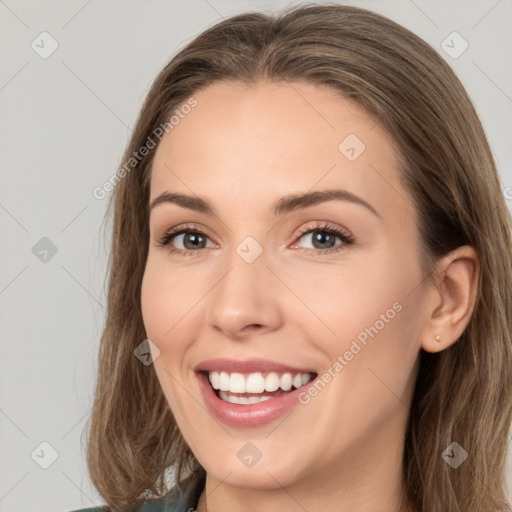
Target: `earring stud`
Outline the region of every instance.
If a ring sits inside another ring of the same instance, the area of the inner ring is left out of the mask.
[[[441,342],[441,338],[440,335],[437,335],[435,338],[437,342]]]

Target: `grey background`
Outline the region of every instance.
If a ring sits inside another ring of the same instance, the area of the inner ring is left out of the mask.
[[[115,172],[145,94],[157,72],[183,44],[220,19],[245,10],[275,10],[294,2],[195,0],[186,2],[89,0],[58,2],[0,0],[0,42],[2,65],[0,69],[1,147],[0,227],[2,235],[0,267],[0,324],[2,344],[0,402],[0,511],[70,510],[104,503],[89,481],[85,466],[83,429],[91,408],[96,369],[96,357],[104,314],[105,297],[102,286],[107,252],[99,230],[107,200],[95,200],[91,191],[102,184]],[[343,2],[375,10],[404,25],[435,47],[456,71],[476,105],[494,151],[506,197],[512,204],[511,135],[512,115],[512,0],[431,2],[418,0],[380,1]],[[455,30],[469,43],[469,48],[456,59],[446,54],[440,43]],[[43,60],[30,45],[44,31],[48,31],[60,46],[52,55]],[[51,463],[52,448],[58,456],[46,470],[39,466]],[[41,238],[47,237],[58,251],[53,255],[48,243]],[[512,475],[509,462],[508,483],[512,491]]]

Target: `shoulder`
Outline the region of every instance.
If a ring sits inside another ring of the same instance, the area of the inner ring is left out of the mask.
[[[176,486],[171,489],[164,497],[156,499],[149,499],[141,503],[138,507],[125,510],[124,512],[186,512],[197,507],[197,502],[204,485],[204,477],[200,474],[193,475],[182,482],[181,489]],[[77,509],[69,512],[110,512],[107,506],[100,506],[91,508]]]
[[[93,508],[75,509],[69,512],[104,512],[104,508],[102,507],[93,507]]]
[[[94,507],[92,508],[76,509],[69,512],[104,512],[104,511],[103,507]]]
[[[174,492],[160,499],[150,499],[143,502],[135,508],[126,509],[124,512],[182,512],[186,504],[183,499],[177,496],[175,492]],[[72,512],[111,512],[106,506],[100,506],[98,507],[87,508],[71,511]]]
[[[163,498],[146,500],[135,508],[126,509],[124,512],[182,512],[184,504],[182,499],[177,498],[172,492],[172,495],[168,495]],[[96,507],[74,510],[69,512],[111,512],[106,506],[98,506],[100,507]]]

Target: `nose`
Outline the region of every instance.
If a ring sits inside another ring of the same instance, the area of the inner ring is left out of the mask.
[[[234,340],[242,340],[278,329],[282,322],[282,311],[280,299],[283,293],[282,286],[272,271],[267,268],[263,254],[252,263],[247,263],[236,252],[229,262],[229,267],[208,295],[208,303],[206,317],[209,326],[215,330]]]

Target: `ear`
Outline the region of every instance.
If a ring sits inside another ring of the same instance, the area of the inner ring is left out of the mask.
[[[473,247],[467,245],[459,247],[439,260],[435,270],[434,283],[426,292],[426,319],[421,331],[421,346],[425,351],[433,353],[442,351],[456,342],[462,334],[470,319],[476,302],[480,269],[480,262],[477,254]]]

